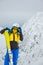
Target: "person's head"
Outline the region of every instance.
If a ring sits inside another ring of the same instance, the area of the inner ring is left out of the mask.
[[[18,23],[14,23],[12,28],[11,31],[15,33],[18,31],[19,25]]]

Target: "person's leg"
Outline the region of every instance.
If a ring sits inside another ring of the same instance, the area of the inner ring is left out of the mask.
[[[12,50],[13,56],[13,64],[16,65],[17,65],[17,61],[19,52],[19,49],[15,49],[17,50]]]
[[[8,50],[5,56],[4,63],[4,65],[9,65],[9,59]]]

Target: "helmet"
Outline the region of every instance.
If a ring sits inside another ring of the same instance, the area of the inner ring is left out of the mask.
[[[19,27],[19,24],[18,23],[14,23],[13,26],[13,27],[16,26],[14,27]]]

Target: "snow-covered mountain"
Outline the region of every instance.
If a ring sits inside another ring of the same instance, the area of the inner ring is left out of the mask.
[[[18,65],[27,65],[25,64],[30,65],[43,65],[43,12],[39,13],[38,13],[34,16],[27,22],[22,26],[23,34],[24,38],[23,43],[22,41],[20,45],[19,43],[20,49],[20,51],[18,61]]]
[[[23,41],[19,43],[19,49],[20,47],[19,52],[18,62],[17,65],[27,65],[25,64],[30,65],[43,65],[43,12],[39,13],[38,13],[34,16],[28,21],[25,23],[24,24],[22,27],[22,29],[24,40]],[[6,42],[4,37],[1,33],[0,36],[0,62],[1,60],[0,65],[3,65],[3,56],[5,56],[6,48],[5,50],[6,46],[5,44]],[[1,27],[0,29],[1,31]],[[4,53],[4,51],[5,51],[5,52]]]

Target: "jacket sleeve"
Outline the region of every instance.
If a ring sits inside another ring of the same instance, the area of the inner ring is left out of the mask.
[[[18,31],[20,35],[20,40],[23,41],[23,38],[22,29],[19,27]]]
[[[23,36],[21,32],[20,36],[20,40],[23,41]]]

